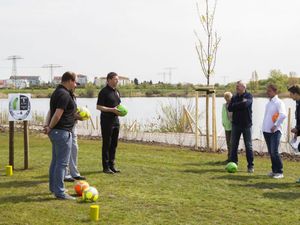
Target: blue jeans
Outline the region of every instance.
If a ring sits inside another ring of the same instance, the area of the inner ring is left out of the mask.
[[[271,158],[272,168],[272,172],[275,173],[283,173],[283,166],[281,158],[278,150],[280,142],[281,134],[281,132],[279,131],[275,131],[277,132],[271,133],[263,132],[264,137],[267,145],[268,151],[269,154]]]
[[[56,197],[61,197],[62,199],[65,195],[64,183],[64,179],[66,167],[67,167],[69,162],[72,144],[72,137],[71,132],[63,130],[58,129],[54,129],[49,132],[49,137],[52,143],[52,159],[49,170],[49,187],[51,192],[55,194]]]
[[[231,139],[231,152],[230,161],[234,162],[238,164],[238,148],[241,135],[242,133],[243,135],[244,142],[246,149],[246,156],[248,164],[248,169],[251,168],[253,168],[254,164],[253,163],[254,158],[253,158],[252,139],[252,134],[251,127],[246,128],[242,128],[236,125],[232,124]]]

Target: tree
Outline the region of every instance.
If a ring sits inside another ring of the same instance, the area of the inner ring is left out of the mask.
[[[139,82],[137,78],[134,78],[134,83],[135,85],[139,85]]]
[[[209,0],[205,0],[205,10],[204,14],[201,14],[198,2],[197,5],[197,9],[198,15],[202,28],[205,38],[200,38],[196,31],[195,32],[196,37],[198,41],[198,44],[196,44],[196,49],[199,59],[202,71],[207,79],[207,85],[211,84],[210,83],[210,79],[213,74],[216,63],[216,59],[218,47],[221,39],[220,39],[215,31],[213,26],[215,13],[217,2],[217,0],[214,0],[214,4],[211,9],[209,5]]]
[[[287,75],[282,73],[280,70],[274,70],[276,69],[272,70],[271,69],[269,77],[267,81],[269,82],[267,83],[271,83],[276,85],[279,92],[283,92],[287,91],[288,81],[288,77]]]

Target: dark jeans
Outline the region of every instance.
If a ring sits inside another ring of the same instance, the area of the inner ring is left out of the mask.
[[[244,142],[246,149],[246,156],[248,164],[248,169],[253,167],[254,166],[253,161],[254,160],[253,157],[252,140],[252,136],[251,127],[246,128],[242,128],[233,124],[232,126],[231,137],[231,152],[230,161],[237,163],[238,163],[238,148],[241,135],[242,133],[243,135]]]
[[[226,141],[228,152],[228,160],[230,160],[231,150],[231,130],[225,130]]]
[[[110,167],[113,167],[114,165],[116,150],[118,142],[119,130],[120,126],[119,121],[118,119],[102,119],[101,117],[101,123],[102,143],[102,163],[103,169],[106,169]]]
[[[270,154],[272,166],[272,172],[275,173],[283,173],[283,166],[282,161],[280,155],[278,151],[279,145],[280,144],[281,132],[279,131],[274,132],[276,133],[271,133],[263,132],[264,137],[267,145],[268,151],[269,155]]]

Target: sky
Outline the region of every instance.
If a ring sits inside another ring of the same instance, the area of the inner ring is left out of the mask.
[[[163,72],[169,74],[168,67],[172,67],[172,76],[166,76],[165,81],[174,83],[185,82],[197,84],[206,82],[200,66],[195,47],[196,39],[194,30],[203,38],[196,7],[196,0],[74,0],[0,0],[0,79],[8,79],[12,72],[12,61],[6,58],[12,55],[20,55],[23,59],[17,61],[17,74],[38,76],[47,81],[50,77],[50,70],[41,67],[46,64],[57,64],[63,67],[54,69],[54,75],[58,76],[67,70],[87,75],[91,81],[96,76],[103,76],[112,71],[132,79],[136,78],[140,81],[164,81]],[[211,83],[225,83],[232,82],[242,79],[249,82],[252,72],[256,69],[259,79],[266,78],[271,69],[278,69],[285,73],[294,72],[300,75],[300,28],[300,0],[218,0],[215,18],[214,28],[221,38],[215,71]],[[197,0],[202,8],[205,0]]]

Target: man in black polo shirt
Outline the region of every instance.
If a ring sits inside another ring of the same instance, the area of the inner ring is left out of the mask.
[[[76,74],[71,72],[67,72],[62,75],[61,83],[51,95],[50,104],[50,120],[49,124],[45,127],[44,131],[49,137],[52,143],[52,160],[50,165],[49,174],[49,188],[52,193],[59,199],[74,200],[75,198],[65,193],[64,182],[65,170],[69,162],[72,145],[72,129],[74,125],[75,121],[76,105],[70,93],[71,90],[75,89],[76,85]]]
[[[99,93],[97,103],[97,109],[101,111],[101,122],[102,144],[102,160],[103,172],[110,174],[121,172],[114,167],[115,162],[115,157],[118,140],[119,132],[120,125],[118,116],[120,115],[116,107],[120,104],[121,100],[120,99],[120,94],[116,88],[118,83],[118,76],[115,72],[110,72],[107,76],[107,84]]]

